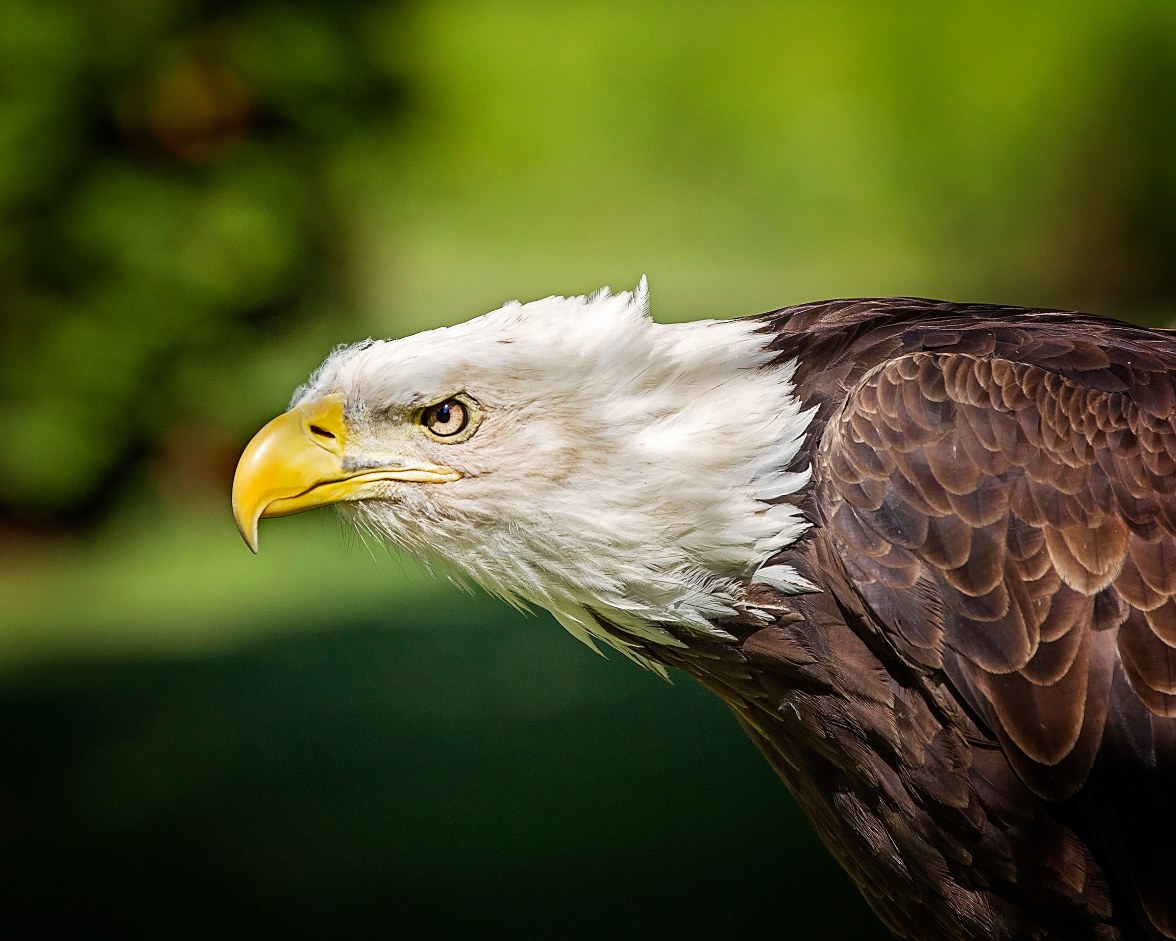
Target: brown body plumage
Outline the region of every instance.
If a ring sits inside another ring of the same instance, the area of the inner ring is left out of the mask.
[[[689,672],[727,701],[809,815],[829,848],[896,935],[933,941],[951,938],[1161,938],[1176,935],[1176,358],[1173,335],[1075,315],[889,299],[833,302],[784,310],[765,318],[781,357],[798,358],[797,395],[820,410],[796,467],[813,464],[813,484],[803,505],[815,526],[779,557],[826,590],[818,594],[764,599],[778,611],[776,624],[730,619],[722,624],[738,641],[648,650],[648,655]]]

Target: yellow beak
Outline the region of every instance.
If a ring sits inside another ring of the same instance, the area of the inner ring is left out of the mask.
[[[302,404],[267,423],[250,442],[239,460],[233,482],[232,505],[238,528],[249,549],[257,553],[259,519],[289,515],[327,504],[373,496],[372,484],[389,480],[438,484],[458,479],[462,475],[451,468],[426,463],[347,470],[344,465],[347,437],[342,395],[331,395]]]

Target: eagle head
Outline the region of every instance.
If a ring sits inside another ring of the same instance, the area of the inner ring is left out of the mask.
[[[794,364],[766,348],[770,337],[757,319],[658,325],[649,317],[646,281],[633,292],[515,302],[464,323],[390,341],[367,341],[336,349],[294,396],[290,410],[265,426],[244,450],[235,476],[232,507],[245,542],[256,552],[258,520],[335,503],[360,527],[516,603],[540,605],[589,645],[597,638],[641,661],[633,646],[681,643],[665,627],[721,634],[713,620],[747,609],[746,588],[753,579],[786,591],[814,590],[797,572],[771,558],[808,528],[794,498],[808,483],[809,469],[794,467],[812,414],[794,397]]]

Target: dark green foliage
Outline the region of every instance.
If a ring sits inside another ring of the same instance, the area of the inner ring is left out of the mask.
[[[64,523],[105,508],[105,497],[136,481],[127,471],[145,456],[164,454],[189,434],[197,439],[184,456],[194,477],[219,475],[240,434],[275,405],[251,402],[239,382],[235,398],[222,392],[248,370],[257,349],[279,344],[302,324],[347,304],[348,288],[340,219],[328,176],[333,148],[357,128],[390,120],[400,111],[401,85],[393,70],[364,56],[364,7],[351,4],[69,2],[49,5],[18,0],[0,8],[0,86],[6,89],[0,131],[0,389],[6,403],[5,446],[0,453],[0,519]]]

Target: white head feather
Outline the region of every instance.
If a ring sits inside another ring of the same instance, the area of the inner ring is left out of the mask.
[[[769,557],[798,538],[808,526],[793,503],[767,501],[802,489],[810,474],[782,471],[797,453],[812,415],[793,395],[794,363],[768,368],[775,358],[755,320],[710,321],[668,326],[651,321],[645,278],[635,292],[514,302],[468,322],[392,341],[371,341],[336,350],[295,397],[295,402],[342,392],[357,440],[377,448],[388,429],[418,409],[461,392],[479,404],[483,419],[474,435],[454,444],[413,437],[415,454],[459,469],[462,479],[446,484],[389,484],[388,498],[344,505],[359,522],[423,557],[437,557],[500,596],[545,607],[586,643],[596,637],[634,657],[632,650],[601,627],[596,614],[646,643],[678,644],[659,623],[720,635],[712,621],[741,609],[747,580],[759,580],[789,592],[815,589],[785,565],[762,568]]]

